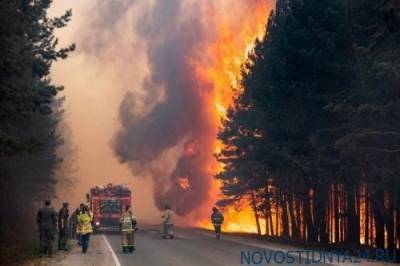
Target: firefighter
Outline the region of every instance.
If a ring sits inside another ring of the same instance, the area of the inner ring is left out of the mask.
[[[211,220],[214,226],[216,237],[218,239],[220,239],[221,231],[221,225],[222,225],[224,220],[224,216],[222,214],[218,209],[219,208],[213,207],[212,210]]]
[[[69,237],[72,239],[77,239],[77,226],[78,222],[77,221],[77,217],[80,211],[79,212],[79,208],[77,208],[71,215],[69,219]]]
[[[122,215],[120,219],[120,227],[122,243],[122,249],[124,253],[128,253],[127,252],[131,253],[135,250],[134,239],[134,233],[136,230],[137,222],[136,218],[133,214],[130,205],[126,206],[125,211]]]
[[[173,220],[171,206],[168,204],[166,204],[164,208],[165,209],[163,215],[162,214],[163,228],[163,238],[174,238],[173,227]]]
[[[38,225],[39,231],[40,244],[39,248],[41,253],[45,255],[51,256],[53,251],[53,243],[55,239],[56,226],[57,222],[56,213],[53,207],[51,207],[51,200],[46,198],[45,202],[45,206],[38,210],[36,220]]]
[[[82,203],[81,203],[79,208],[78,208],[76,212],[77,212],[76,221],[76,234],[78,241],[79,242],[77,242],[80,247],[81,245],[81,228],[80,224],[78,220],[79,215],[81,214],[85,205]]]
[[[61,250],[68,250],[67,244],[68,236],[68,221],[69,213],[68,206],[68,202],[64,202],[62,207],[59,211],[58,216],[58,226],[59,232],[58,230],[59,235],[58,242],[58,249]]]
[[[81,212],[78,216],[78,220],[80,239],[80,244],[82,248],[82,253],[87,253],[88,247],[89,245],[90,235],[93,231],[92,226],[92,219],[93,217],[87,206],[84,206]]]

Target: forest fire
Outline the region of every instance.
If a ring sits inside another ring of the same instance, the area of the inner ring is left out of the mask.
[[[237,92],[240,76],[241,68],[253,46],[256,38],[261,38],[265,31],[265,26],[268,14],[271,11],[272,5],[267,4],[267,1],[254,1],[254,3],[249,5],[242,9],[240,17],[236,16],[229,16],[225,13],[218,14],[217,17],[221,18],[217,32],[215,41],[208,48],[207,53],[212,62],[209,66],[204,66],[198,63],[196,69],[199,79],[204,83],[211,84],[213,91],[210,108],[212,109],[212,119],[215,123],[215,127],[219,128],[222,119],[226,118],[226,112]],[[225,222],[223,226],[223,230],[231,232],[240,232],[257,233],[257,228],[254,213],[247,200],[243,199],[234,206],[228,206],[224,208]],[[206,219],[199,222],[198,225],[208,229],[212,228],[211,223]],[[223,145],[216,140],[214,140],[215,152],[220,151]],[[213,181],[214,191],[219,191],[219,185],[217,181]],[[222,165],[216,165],[213,171],[217,172],[222,169]],[[214,202],[219,199],[217,195],[212,195]],[[264,220],[260,219],[262,224],[266,224]],[[239,15],[233,11],[232,14]]]
[[[140,265],[236,265],[240,254],[241,264],[326,264],[395,265],[400,263],[400,80],[398,73],[400,68],[400,1],[199,0],[39,1],[10,1],[0,3],[1,30],[0,76],[0,265],[86,265],[89,259],[93,264]],[[79,232],[79,243],[66,243]],[[68,207],[71,212],[79,206],[72,216],[72,223],[68,224]],[[127,185],[103,187],[95,184],[111,183]],[[89,236],[100,229],[111,233]],[[211,230],[204,235],[201,228]],[[140,250],[133,252],[137,243]]]
[[[127,93],[121,104],[119,113],[123,128],[115,135],[114,150],[120,162],[128,164],[135,175],[150,176],[157,185],[154,189],[154,203],[161,210],[167,201],[172,205],[177,215],[184,217],[193,224],[198,224],[201,219],[207,219],[211,206],[220,199],[218,182],[212,177],[222,169],[212,154],[222,149],[222,145],[216,140],[216,135],[237,90],[242,66],[257,37],[261,37],[264,33],[268,14],[272,7],[273,1],[259,0],[247,1],[218,0],[220,1],[183,2],[177,1],[173,9],[167,1],[159,1],[150,9],[151,15],[141,17],[137,25],[141,38],[145,41],[149,67],[149,76],[144,79],[143,86],[146,96],[146,101],[154,103],[154,107],[143,114],[135,113],[136,103],[143,101],[143,94],[131,92]],[[241,228],[241,224],[254,224],[251,209],[244,200],[241,209],[243,214],[230,218],[230,212],[225,216],[228,224],[231,220],[240,225],[231,228]],[[179,13],[183,16],[178,19],[175,13],[168,13],[168,19],[160,15],[166,9]],[[168,32],[174,28],[174,35]],[[164,169],[170,169],[167,173]]]
[[[226,232],[233,232],[254,233],[258,233],[258,228],[257,230],[256,222],[253,210],[246,200],[242,200],[239,204],[225,207],[223,211],[225,220],[223,225],[222,230]],[[209,220],[201,220],[198,225],[204,229],[213,230],[213,226]],[[264,234],[265,232],[265,219],[259,219],[261,233]]]

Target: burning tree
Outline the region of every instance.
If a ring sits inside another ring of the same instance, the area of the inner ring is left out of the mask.
[[[216,157],[224,166],[223,171],[215,176],[222,181],[222,191],[229,200],[238,201],[250,193],[250,202],[257,220],[262,216],[267,219],[266,234],[311,242],[363,244],[381,248],[399,248],[399,212],[399,154],[400,118],[397,114],[399,109],[398,62],[399,51],[397,42],[400,32],[393,24],[399,21],[400,7],[394,0],[378,3],[374,1],[313,1],[277,0],[276,8],[269,18],[265,37],[257,43],[242,71],[242,94],[236,97],[218,136],[225,146]]]

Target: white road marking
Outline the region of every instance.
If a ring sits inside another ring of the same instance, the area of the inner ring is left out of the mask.
[[[112,255],[115,265],[116,266],[121,266],[121,265],[117,257],[105,235],[102,235],[104,240]]]

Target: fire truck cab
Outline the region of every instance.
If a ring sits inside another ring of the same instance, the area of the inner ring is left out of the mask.
[[[110,183],[105,186],[100,185],[93,188],[92,187],[88,196],[90,210],[92,211],[93,215],[93,223],[95,231],[119,231],[119,221],[122,214],[126,206],[131,205],[131,192],[129,188],[125,185],[114,185]]]

